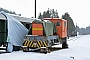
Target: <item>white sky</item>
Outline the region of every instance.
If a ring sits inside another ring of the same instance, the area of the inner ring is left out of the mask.
[[[74,22],[74,24],[78,23],[76,24],[80,27],[85,27],[90,25],[90,20],[89,22],[90,18],[90,15],[89,17],[90,13],[90,0],[37,0],[37,17],[40,11],[41,12],[42,12],[47,10],[48,8],[53,9],[57,9],[58,12],[61,19],[62,14],[66,13],[67,11],[69,13],[72,18]],[[16,13],[20,13],[21,15],[25,17],[30,17],[28,18],[33,17],[34,17],[34,0],[0,0],[0,7],[1,7],[8,10],[15,11]]]

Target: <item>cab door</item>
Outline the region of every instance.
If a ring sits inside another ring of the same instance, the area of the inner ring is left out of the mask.
[[[62,21],[62,38],[68,37],[67,36],[67,21],[63,20]]]

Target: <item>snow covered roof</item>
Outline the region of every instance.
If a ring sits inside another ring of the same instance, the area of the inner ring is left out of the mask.
[[[5,20],[6,20],[6,17],[2,14],[0,14],[0,19]]]
[[[35,20],[33,19],[24,17],[17,15],[6,13],[9,15],[15,18],[21,22],[24,22],[31,23]]]
[[[28,18],[19,16],[20,15],[16,15],[7,13],[9,15],[13,17],[21,22],[32,23],[35,19]],[[4,15],[0,13],[0,19],[7,20],[5,16]]]

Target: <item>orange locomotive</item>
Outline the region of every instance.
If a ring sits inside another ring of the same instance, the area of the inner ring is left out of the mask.
[[[41,53],[42,52],[46,52],[44,53],[50,52],[50,48],[54,45],[58,44],[62,44],[62,48],[68,48],[67,41],[67,20],[65,20],[57,18],[45,18],[43,19],[42,20],[42,21],[35,22],[36,20],[32,23],[32,25],[30,29],[29,35],[26,35],[26,39],[25,37],[23,44],[24,48],[23,51],[29,51],[29,49],[39,49]],[[48,22],[45,22],[46,21]]]

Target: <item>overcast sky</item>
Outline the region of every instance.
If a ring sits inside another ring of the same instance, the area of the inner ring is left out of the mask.
[[[58,12],[61,19],[62,14],[66,13],[67,11],[69,13],[73,20],[75,25],[77,22],[77,24],[81,29],[81,27],[85,27],[90,25],[90,0],[37,0],[37,17],[40,11],[41,12],[42,12],[47,10],[48,8],[53,9],[57,9]],[[8,10],[15,11],[16,13],[20,13],[22,16],[30,18],[30,17],[34,17],[34,0],[0,0],[0,7],[1,7]]]

